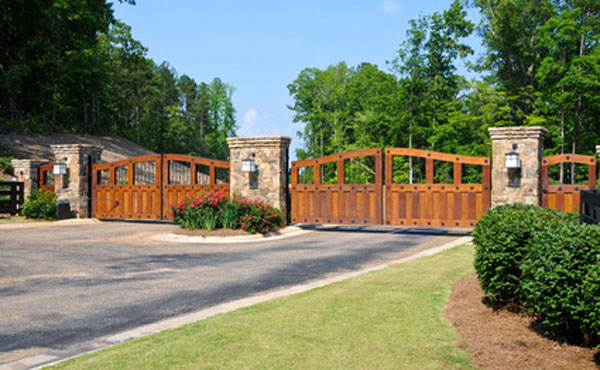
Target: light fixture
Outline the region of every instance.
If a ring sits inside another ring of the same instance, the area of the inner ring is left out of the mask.
[[[17,176],[13,176],[12,179],[13,182],[18,182],[19,180]]]
[[[242,161],[242,172],[247,172],[251,173],[256,172],[256,165],[254,160],[255,154],[251,152],[251,155],[247,158],[243,160]]]
[[[519,159],[518,153],[515,152],[516,147],[517,149],[517,144],[513,144],[513,150],[506,153],[505,162],[505,167],[508,169],[513,169],[511,170],[520,169],[521,167],[521,162]]]
[[[63,163],[57,163],[53,165],[53,175],[66,175],[67,171],[66,169],[66,165]]]

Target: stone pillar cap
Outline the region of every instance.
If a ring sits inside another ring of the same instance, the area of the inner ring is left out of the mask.
[[[290,145],[291,138],[286,136],[258,136],[256,137],[237,137],[227,138],[227,142],[230,148],[238,148],[256,146],[275,146],[277,147]]]
[[[546,128],[539,126],[516,126],[512,127],[494,127],[488,128],[488,132],[489,132],[492,140],[497,140],[528,139],[543,139],[548,131]]]
[[[98,145],[90,144],[82,144],[54,144],[50,145],[53,152],[59,151],[63,153],[78,153],[84,151],[102,151],[103,147]]]
[[[35,166],[44,163],[48,162],[46,161],[34,159],[12,159],[11,162],[14,168],[15,167],[20,167],[28,165],[31,166]]]

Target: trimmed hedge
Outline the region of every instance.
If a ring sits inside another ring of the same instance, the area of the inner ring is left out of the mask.
[[[575,216],[551,209],[528,205],[512,204],[496,207],[487,212],[478,222],[473,232],[474,244],[477,245],[474,264],[483,290],[494,303],[505,304],[517,309],[525,300],[525,293],[521,285],[523,274],[521,264],[523,259],[530,249],[536,248],[531,242],[532,235],[544,225],[564,224],[577,222]]]
[[[486,213],[478,223],[473,233],[476,251],[474,264],[483,290],[494,303],[506,305],[515,310],[524,310],[534,314],[544,326],[548,335],[560,336],[573,342],[587,345],[600,343],[600,225],[580,225],[575,214],[569,214],[541,207],[521,205],[498,206]]]
[[[526,306],[535,312],[550,334],[556,336],[564,336],[573,342],[588,344],[599,342],[600,334],[600,226],[568,224],[566,225],[545,225],[540,232],[534,234],[532,243],[537,249],[529,251],[522,263],[524,277],[522,286],[526,293]]]

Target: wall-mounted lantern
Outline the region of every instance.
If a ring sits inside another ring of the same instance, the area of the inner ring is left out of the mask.
[[[251,152],[251,155],[247,158],[243,160],[242,161],[242,172],[246,172],[253,173],[257,171],[257,168],[254,160],[255,154]]]
[[[519,158],[518,153],[514,151],[516,148],[516,144],[513,144],[513,150],[506,153],[505,163],[505,167],[508,169],[520,169],[521,167],[521,162]]]
[[[57,163],[53,165],[53,175],[66,175],[67,171],[66,166],[64,163]]]
[[[508,179],[508,186],[518,188],[521,184],[521,161],[516,151],[517,147],[517,144],[512,144],[512,151],[507,151],[505,158],[505,168],[507,169]]]

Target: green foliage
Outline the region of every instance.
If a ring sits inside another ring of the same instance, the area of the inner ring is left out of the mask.
[[[55,219],[57,201],[55,193],[41,189],[33,189],[26,201],[23,205],[22,212],[23,215],[28,218],[52,220]]]
[[[600,343],[600,225],[580,225],[575,214],[569,214],[545,208],[520,205],[508,205],[494,208],[485,214],[478,223],[473,233],[476,250],[474,265],[483,289],[495,303],[506,304],[515,309],[524,309],[536,315],[549,335],[562,337],[579,344],[591,345]]]
[[[478,273],[480,283],[484,292],[495,302],[509,305],[515,308],[521,306],[526,299],[526,295],[522,285],[523,274],[522,265],[523,257],[533,249],[538,247],[532,243],[533,234],[545,225],[567,224],[576,222],[574,216],[550,209],[526,205],[505,205],[496,207],[487,212],[478,222],[473,232],[474,243],[477,247],[475,258],[475,268]]]
[[[586,344],[599,343],[600,337],[600,225],[581,225],[572,223],[563,225],[547,224],[542,226],[540,232],[535,233],[531,243],[537,247],[527,253],[523,261],[524,278],[522,286],[527,296],[526,306],[533,310],[547,329],[549,334],[567,337],[573,342]]]
[[[187,199],[183,202],[176,205],[171,205],[174,217],[174,222],[183,228],[192,230],[197,229],[213,230],[219,228],[242,229],[250,233],[266,233],[275,229],[283,223],[283,217],[281,211],[258,199],[251,201],[244,198],[229,198],[223,192],[211,193],[196,199]]]
[[[131,27],[113,18],[112,4],[105,0],[47,0],[33,1],[17,0],[0,4],[0,23],[3,31],[0,35],[0,122],[6,129],[28,132],[46,132],[113,133],[125,137],[154,151],[202,155],[217,159],[227,159],[229,152],[226,145],[226,137],[235,135],[235,110],[232,103],[233,87],[217,78],[208,83],[197,83],[186,75],[178,77],[176,71],[167,63],[158,64],[146,57],[147,49],[131,36]]]

